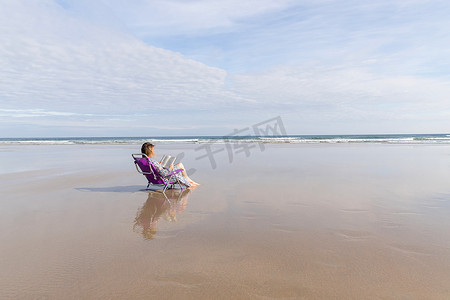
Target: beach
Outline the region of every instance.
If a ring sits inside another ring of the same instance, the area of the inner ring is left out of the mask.
[[[182,153],[182,162],[201,186],[186,192],[167,191],[166,197],[157,191],[144,191],[147,181],[136,171],[130,154],[141,152],[138,144],[100,145],[0,145],[0,254],[0,294],[2,299],[329,299],[449,299],[450,288],[450,145],[361,143],[347,144],[264,144],[245,143],[229,149],[220,143],[211,147],[215,154],[211,157],[198,144],[173,144],[156,146],[157,155]]]

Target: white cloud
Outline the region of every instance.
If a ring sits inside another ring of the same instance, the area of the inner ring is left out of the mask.
[[[248,0],[244,1],[236,0],[229,0],[225,1],[217,0],[192,0],[188,1],[178,0],[145,0],[137,1],[131,5],[129,1],[121,0],[104,0],[103,3],[110,9],[115,12],[128,27],[142,37],[172,34],[202,34],[202,30],[212,30],[227,31],[238,22],[244,19],[249,18],[270,12],[282,10],[290,5],[295,1],[289,0]]]
[[[77,116],[78,114],[70,112],[44,111],[46,110],[38,109],[1,109],[0,107],[0,117],[9,118],[22,118],[37,117],[58,116],[65,116],[63,117],[72,116]]]
[[[2,104],[4,108],[26,108],[31,105],[38,109],[47,109],[51,107],[60,111],[74,111],[87,113],[152,111],[163,108],[197,108],[200,103],[205,109],[217,104],[226,105],[238,104],[244,100],[231,94],[224,87],[227,72],[183,57],[179,54],[147,45],[132,37],[88,23],[72,17],[50,2],[45,5],[35,2],[31,5],[18,2],[10,5],[9,10],[23,12],[13,19],[3,18],[0,23],[2,29],[0,55]],[[3,13],[9,11],[3,7]]]
[[[126,135],[135,135],[138,130],[188,134],[225,134],[233,127],[246,126],[277,115],[285,116],[289,134],[304,133],[303,129],[308,128],[308,133],[327,133],[324,124],[335,121],[340,123],[336,130],[375,131],[380,121],[386,126],[385,132],[396,132],[410,128],[409,132],[422,130],[450,132],[449,76],[442,73],[449,48],[442,43],[448,35],[448,29],[438,27],[446,20],[435,24],[425,17],[416,23],[389,21],[392,29],[377,18],[371,23],[364,23],[361,18],[348,19],[358,13],[383,10],[390,6],[384,0],[373,5],[345,2],[350,7],[340,7],[337,1],[302,2],[304,10],[288,1],[183,1],[138,1],[131,5],[125,1],[59,1],[63,6],[49,0],[18,0],[4,2],[0,8],[0,113],[1,135],[15,127],[36,135],[37,128],[62,133],[76,135],[77,130],[97,135],[109,130]],[[223,57],[248,68],[255,60],[259,72],[232,74],[224,68],[213,67],[185,57],[181,54],[148,45],[127,32],[126,27],[133,29],[138,23],[148,35],[155,31],[172,34],[210,34],[216,30],[235,32],[231,37],[236,39],[230,50],[222,49]],[[261,16],[282,12],[262,22]],[[418,31],[419,40],[410,32],[414,29]],[[264,69],[264,59],[273,67]],[[421,47],[422,38],[430,43]],[[358,29],[347,29],[357,25]]]
[[[304,65],[292,67],[282,67],[260,74],[248,74],[234,75],[235,89],[244,96],[255,98],[262,103],[267,103],[266,107],[283,107],[300,115],[321,120],[329,117],[351,121],[369,117],[373,119],[405,119],[416,120],[424,118],[422,117],[440,119],[450,126],[450,86],[448,80],[416,77],[412,76],[389,76],[378,74],[367,68],[361,67],[336,66],[329,68],[311,65]]]

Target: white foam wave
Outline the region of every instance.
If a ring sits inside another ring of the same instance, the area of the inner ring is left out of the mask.
[[[0,144],[4,144],[9,145],[7,144],[13,145],[17,144],[22,145],[71,145],[75,144],[75,142],[67,140],[68,141],[64,141],[40,140],[27,140],[23,141],[0,141]]]
[[[255,143],[278,144],[284,143],[295,144],[337,144],[360,143],[408,144],[450,144],[450,135],[440,136],[399,136],[395,137],[379,136],[370,137],[334,136],[307,136],[271,137],[267,136],[263,137],[258,136],[250,137],[192,137],[187,138],[183,137],[178,138],[174,137],[166,138],[162,137],[152,138],[93,138],[41,139],[4,139],[0,140],[0,145],[62,145],[85,144],[91,145],[102,144],[139,144],[148,141],[158,144],[228,144]]]
[[[169,144],[174,143],[198,143],[199,141],[199,139],[148,139],[144,141],[148,141],[156,143],[165,143]]]
[[[447,136],[449,137],[430,137],[422,138],[425,140],[437,140],[450,141],[450,135]]]

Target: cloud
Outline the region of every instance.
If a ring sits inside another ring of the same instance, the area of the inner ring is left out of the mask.
[[[359,1],[345,0],[341,1],[287,1],[276,7],[267,4],[266,9],[259,13],[236,15],[229,17],[226,10],[217,20],[225,19],[230,20],[227,24],[203,22],[204,27],[192,29],[196,33],[192,36],[186,33],[195,21],[183,18],[183,13],[169,10],[164,12],[164,20],[169,19],[171,14],[177,17],[177,25],[173,26],[162,20],[155,23],[151,21],[142,25],[135,33],[148,42],[165,48],[181,51],[188,56],[232,72],[260,71],[272,66],[300,64],[313,60],[320,61],[325,64],[353,63],[371,59],[375,59],[382,63],[381,67],[390,72],[446,74],[445,69],[450,66],[444,62],[449,50],[448,44],[450,21],[445,13],[450,7],[448,2],[438,0],[430,1]],[[142,9],[142,14],[152,14],[151,10]],[[139,30],[146,32],[145,36],[140,34]],[[198,3],[196,0],[187,3]]]
[[[128,1],[120,0],[106,0],[102,2],[119,17],[120,17],[124,24],[128,27],[140,37],[174,34],[189,34],[196,35],[206,33],[202,31],[212,32],[228,31],[236,26],[242,20],[267,13],[284,9],[295,1],[289,0],[248,0],[244,1],[234,0],[223,1],[217,0],[192,0],[188,1],[172,0],[144,0],[138,1],[131,5]]]
[[[234,88],[245,97],[251,97],[259,100],[262,109],[274,107],[285,107],[285,112],[289,111],[299,116],[318,121],[330,119],[346,120],[350,122],[369,118],[379,120],[391,119],[416,120],[433,117],[450,125],[450,109],[449,102],[450,87],[448,80],[442,79],[423,78],[414,76],[388,76],[378,74],[366,66],[362,66],[350,68],[345,65],[326,68],[320,65],[309,64],[296,66],[276,68],[259,74],[252,73],[233,76]]]
[[[18,0],[4,2],[0,8],[0,112],[1,134],[6,135],[21,127],[22,135],[54,132],[59,134],[134,135],[140,130],[155,134],[225,134],[234,128],[244,127],[277,115],[284,116],[289,133],[327,133],[329,123],[340,123],[333,130],[374,132],[383,123],[384,132],[450,131],[449,80],[446,71],[449,48],[447,44],[449,23],[440,11],[448,5],[441,1],[415,1],[409,5],[384,1],[373,3],[349,1],[246,1],[137,1],[132,5],[127,1]],[[199,47],[174,43],[172,50],[155,47],[138,38],[146,36],[159,37],[166,34],[172,39],[198,43]],[[222,67],[213,67],[186,56],[194,56]]]
[[[24,118],[37,117],[58,116],[65,116],[63,117],[72,116],[80,115],[75,113],[69,112],[65,112],[47,111],[40,109],[0,109],[0,116],[6,118],[10,117],[11,118]]]
[[[200,102],[205,109],[217,105],[236,105],[245,100],[234,96],[223,87],[227,76],[226,71],[208,66],[184,57],[180,54],[147,45],[133,37],[106,28],[95,26],[90,23],[67,15],[63,9],[49,2],[44,5],[34,1],[32,6],[19,1],[8,8],[13,12],[20,11],[22,15],[16,15],[14,19],[3,18],[0,24],[2,31],[0,41],[3,46],[0,50],[2,104],[4,108],[14,109],[32,106],[37,109],[47,109],[51,107],[60,111],[75,111],[85,113],[136,112],[177,107],[187,109],[197,108]]]

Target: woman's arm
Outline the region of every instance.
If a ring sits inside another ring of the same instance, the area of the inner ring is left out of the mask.
[[[160,163],[156,161],[151,160],[153,161],[152,162],[155,167],[162,176],[167,176],[170,172],[170,171],[162,167]]]

